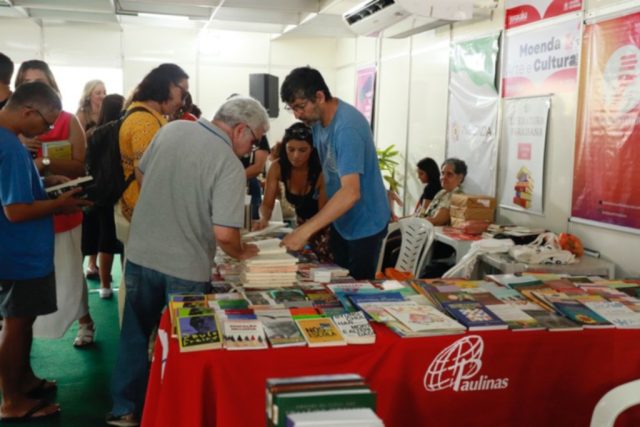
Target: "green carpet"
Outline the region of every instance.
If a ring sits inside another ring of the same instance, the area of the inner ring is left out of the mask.
[[[32,364],[36,375],[44,378],[55,379],[58,384],[58,391],[51,397],[60,404],[62,410],[59,416],[46,420],[27,423],[32,427],[57,426],[82,427],[87,426],[103,426],[106,413],[112,408],[109,391],[111,373],[114,366],[119,335],[117,308],[117,291],[112,298],[105,301],[98,296],[99,281],[87,281],[89,286],[89,300],[90,312],[96,325],[96,338],[95,345],[80,349],[73,348],[72,343],[77,331],[77,321],[62,339],[54,340],[36,339],[32,351]],[[117,288],[120,282],[121,272],[119,257],[114,260],[112,287]]]

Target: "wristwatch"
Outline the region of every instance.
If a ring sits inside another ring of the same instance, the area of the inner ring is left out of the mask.
[[[41,161],[41,163],[43,166],[44,170],[47,170],[49,167],[51,163],[51,162],[50,158],[46,157],[43,157]]]

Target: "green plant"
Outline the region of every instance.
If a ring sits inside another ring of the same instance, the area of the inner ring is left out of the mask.
[[[392,144],[386,148],[377,150],[377,154],[379,165],[383,178],[389,185],[389,190],[396,193],[402,186],[395,176],[396,168],[399,164],[395,159],[400,153],[395,149],[395,145]]]

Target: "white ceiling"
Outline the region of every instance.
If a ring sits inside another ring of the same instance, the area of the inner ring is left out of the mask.
[[[350,37],[355,36],[342,21],[342,14],[362,2],[362,0],[0,0],[0,18],[28,18],[41,21],[47,24],[65,24],[77,22],[90,23],[109,23],[119,25],[161,25],[169,27],[221,29],[227,30],[264,32],[309,37]]]

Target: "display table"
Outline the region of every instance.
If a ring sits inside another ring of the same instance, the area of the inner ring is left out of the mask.
[[[162,376],[162,344],[156,342],[142,426],[181,426],[256,427],[265,425],[265,379],[276,377],[355,372],[363,375],[372,389],[378,393],[377,412],[387,427],[430,426],[514,426],[523,427],[558,426],[587,427],[595,404],[607,391],[623,383],[640,378],[640,330],[588,330],[576,332],[525,332],[497,331],[425,338],[399,338],[384,326],[374,325],[377,335],[377,344],[326,348],[295,348],[237,351],[217,350],[180,354],[177,339],[170,339]],[[616,427],[640,425],[640,407],[635,407],[621,416]],[[168,330],[169,320],[166,311],[161,322],[161,329]]]
[[[460,261],[469,250],[473,241],[480,240],[480,236],[465,235],[462,233],[451,233],[452,227],[443,227],[439,226],[434,228],[434,238],[435,240],[448,245],[455,249],[456,255],[456,264]]]
[[[586,256],[578,258],[579,262],[572,264],[528,264],[517,262],[507,254],[485,254],[480,257],[480,277],[484,277],[485,274],[498,273],[520,273],[528,271],[555,273],[559,273],[584,276],[595,275],[613,279],[615,275],[615,266],[612,262],[597,258]]]

